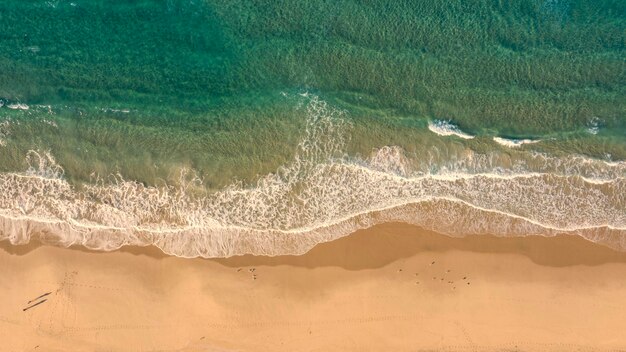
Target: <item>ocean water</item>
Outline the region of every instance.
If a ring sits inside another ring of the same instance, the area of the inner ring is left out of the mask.
[[[0,7],[0,237],[18,245],[37,237],[47,243],[113,250],[125,245],[156,245],[168,254],[187,257],[223,257],[248,253],[270,255],[304,253],[313,246],[386,221],[404,221],[453,236],[491,233],[503,236],[574,234],[619,250],[626,250],[626,2],[619,0],[456,1],[310,0],[255,1],[251,0],[3,0]]]

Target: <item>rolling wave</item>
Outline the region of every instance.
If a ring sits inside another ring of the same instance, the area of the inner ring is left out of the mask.
[[[493,137],[493,140],[497,143],[504,146],[512,148],[516,148],[521,146],[525,144],[532,144],[540,142],[540,140],[522,139],[510,139],[499,137]]]
[[[437,120],[434,121],[429,121],[428,125],[428,129],[433,132],[441,136],[456,136],[465,139],[472,139],[475,137],[460,130],[459,127],[449,121]]]
[[[20,103],[15,103],[13,104],[9,104],[8,103],[7,108],[14,110],[29,110],[30,107],[28,105]]]

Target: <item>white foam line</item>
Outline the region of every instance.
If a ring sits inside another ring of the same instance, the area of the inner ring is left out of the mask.
[[[360,216],[377,212],[386,211],[405,206],[417,204],[426,202],[443,200],[464,205],[480,211],[497,214],[525,221],[532,224],[549,230],[563,232],[570,232],[603,228],[607,228],[613,230],[626,231],[626,227],[619,227],[608,224],[580,227],[560,227],[541,223],[523,216],[505,212],[495,209],[486,208],[478,206],[457,198],[439,196],[441,197],[434,197],[414,198],[406,201],[352,213],[335,219],[331,221],[314,224],[308,226],[285,230],[279,229],[261,229],[232,225],[215,225],[210,227],[194,225],[171,228],[137,226],[119,227],[96,224],[87,224],[71,219],[67,221],[60,219],[53,219],[29,216],[25,215],[17,216],[4,213],[0,215],[5,218],[16,221],[21,221],[25,220],[49,224],[66,224],[88,230],[98,229],[99,230],[130,231],[145,232],[153,234],[175,234],[191,230],[233,230],[252,231],[260,233],[272,233],[295,234],[313,232],[323,228],[330,227],[349,221]]]
[[[469,180],[482,177],[490,179],[505,180],[512,180],[522,178],[529,178],[549,176],[564,178],[573,177],[578,177],[587,183],[601,185],[606,184],[625,179],[626,177],[619,177],[608,179],[594,179],[578,175],[563,175],[552,173],[547,173],[531,172],[520,174],[512,174],[508,175],[489,173],[476,173],[472,174],[466,173],[453,173],[431,174],[414,177],[406,177],[391,173],[388,173],[376,170],[356,164],[343,164],[346,166],[360,171],[365,169],[368,172],[396,180],[409,181],[417,181],[427,179],[432,179],[442,181],[448,181]]]
[[[280,231],[286,233],[296,233],[311,232],[326,227],[337,225],[363,215],[377,212],[386,211],[405,206],[431,201],[444,200],[465,205],[474,209],[497,214],[521,220],[526,221],[532,224],[549,230],[565,232],[569,232],[602,228],[608,228],[612,230],[626,230],[626,227],[617,227],[607,224],[582,227],[560,227],[541,223],[531,219],[518,215],[505,212],[499,210],[480,207],[460,199],[452,197],[427,197],[412,199],[408,201],[376,208],[361,212],[356,212],[343,217],[339,218],[327,223],[320,223],[313,226]],[[236,229],[245,229],[238,227]]]
[[[518,215],[505,213],[501,211],[479,207],[459,199],[444,197],[430,197],[419,200],[406,202],[402,204],[391,205],[364,212],[354,214],[330,222],[322,223],[314,227],[305,227],[291,230],[261,229],[247,228],[239,226],[216,226],[212,228],[205,228],[197,226],[188,226],[176,229],[160,229],[137,227],[125,228],[87,225],[78,223],[70,224],[61,220],[42,219],[30,216],[10,216],[0,215],[13,220],[26,220],[44,223],[67,225],[74,228],[81,227],[88,230],[97,229],[108,229],[118,231],[135,231],[157,235],[171,236],[191,230],[237,230],[249,233],[266,234],[284,234],[297,235],[303,233],[314,233],[318,231],[340,225],[365,214],[393,209],[408,205],[421,203],[429,201],[445,200],[465,205],[484,212],[499,214],[523,220],[552,232],[569,233],[576,234],[593,243],[594,241],[575,232],[605,228],[624,231],[626,228],[616,227],[609,225],[601,225],[585,227],[577,227],[563,228],[545,225]],[[73,241],[61,242],[61,244],[68,247],[75,244],[79,244],[90,249],[104,251],[113,251],[125,246],[144,246],[153,245],[169,255],[185,258],[208,257],[200,252],[189,254],[174,253],[161,247],[156,241],[134,242],[127,242],[106,248],[91,246],[83,241],[87,238],[83,237]],[[355,224],[347,231],[340,233],[335,237],[322,237],[316,240],[314,245],[335,240],[348,235],[361,229],[387,222],[383,220],[366,225]],[[510,237],[522,237],[530,235],[538,235],[549,237],[555,234],[534,232]],[[453,235],[436,227],[430,229],[446,235]],[[303,254],[313,246],[307,248],[288,254]],[[263,255],[275,256],[283,253],[269,254],[264,251]],[[425,226],[425,224],[410,223],[417,226]]]
[[[15,104],[10,104],[6,106],[10,109],[17,110],[29,110],[29,106],[25,104],[17,103]]]
[[[472,174],[466,173],[450,173],[434,174],[412,177],[406,177],[391,173],[388,173],[376,170],[360,165],[352,163],[347,163],[343,166],[361,171],[364,170],[369,173],[378,175],[395,180],[408,181],[418,181],[427,179],[431,179],[441,181],[448,181],[469,180],[482,177],[484,178],[500,180],[507,180],[537,178],[547,176],[558,177],[562,178],[577,177],[589,184],[602,185],[611,183],[617,181],[626,179],[626,177],[619,177],[607,179],[596,179],[578,175],[563,175],[552,173],[546,173],[532,172],[521,174],[512,174],[508,175],[489,173],[476,173]],[[10,175],[15,177],[27,179],[35,179],[43,181],[51,181],[56,182],[65,180],[58,178],[49,178],[37,175],[32,175],[17,173],[6,173],[6,175]],[[237,190],[230,190],[231,193],[240,194],[247,194],[247,189],[241,189]]]
[[[455,125],[449,122],[437,120],[432,122],[430,120],[428,123],[428,129],[432,132],[441,136],[451,136],[453,135],[465,139],[472,139],[475,137],[462,131]]]
[[[520,139],[509,139],[498,137],[493,137],[493,140],[499,144],[503,145],[504,146],[512,148],[516,148],[520,147],[525,144],[532,144],[540,142],[542,140]]]

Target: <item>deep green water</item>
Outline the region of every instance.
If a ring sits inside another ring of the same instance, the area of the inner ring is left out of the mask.
[[[449,0],[360,0],[286,0],[278,1],[228,0],[218,1],[200,0],[3,0],[0,4],[0,118],[0,173],[23,173],[28,167],[29,151],[48,152],[64,170],[63,177],[76,188],[112,174],[150,186],[179,185],[179,170],[191,169],[203,180],[202,191],[218,191],[238,180],[248,185],[292,162],[310,122],[310,96],[328,103],[346,124],[342,133],[347,142],[329,157],[363,161],[382,146],[398,146],[416,169],[436,172],[468,150],[479,155],[497,154],[498,162],[480,167],[486,173],[537,154],[560,160],[576,156],[619,163],[626,160],[626,2],[622,0],[543,0],[539,1]],[[448,121],[475,138],[441,137],[429,131],[428,125],[437,121]],[[495,137],[542,140],[516,149],[500,145],[491,139]],[[618,195],[614,207],[626,210],[626,201]],[[435,149],[439,159],[423,165]],[[621,183],[624,177],[623,171],[614,171]],[[623,226],[621,217],[608,224]]]

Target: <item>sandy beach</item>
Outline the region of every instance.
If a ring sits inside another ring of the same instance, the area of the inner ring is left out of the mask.
[[[304,256],[264,257],[247,256],[224,259],[185,259],[165,256],[154,248],[130,248],[108,253],[37,245],[14,246],[2,241],[0,248],[0,351],[497,351],[626,351],[626,338],[623,332],[626,320],[626,255],[572,236],[511,238],[505,239],[487,235],[452,238],[402,224],[391,223],[360,231],[335,242],[320,244]]]

